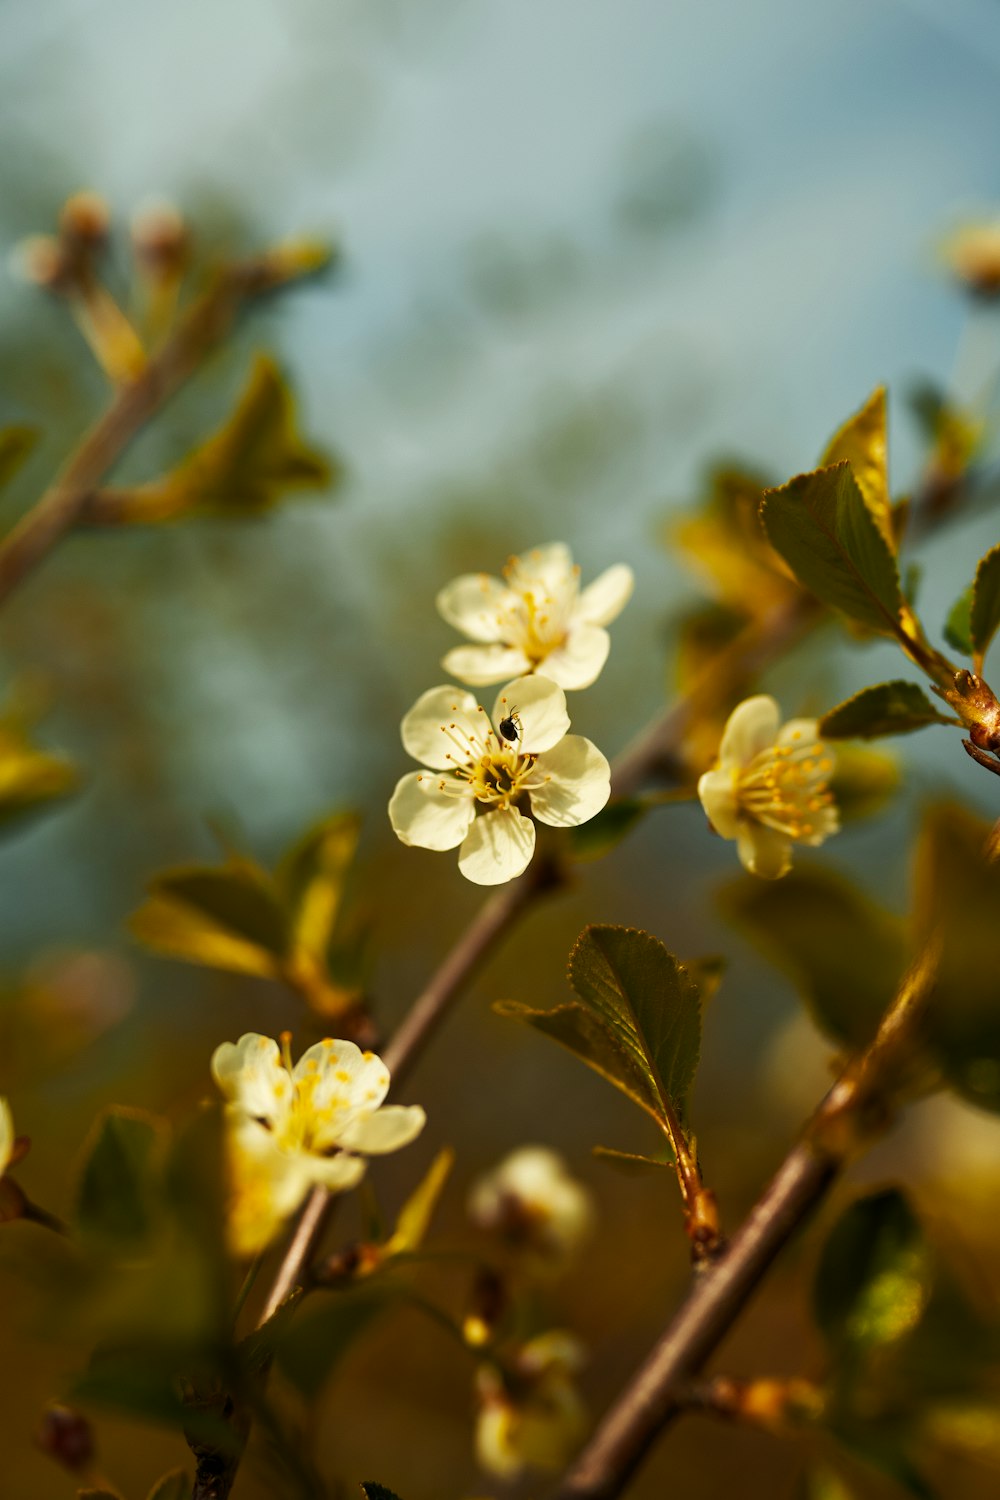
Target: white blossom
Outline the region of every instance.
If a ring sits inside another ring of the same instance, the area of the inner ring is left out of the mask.
[[[563,690],[546,677],[535,675],[508,684],[498,695],[490,718],[472,694],[448,685],[427,690],[402,721],[403,746],[425,769],[401,777],[388,807],[392,827],[403,843],[433,850],[459,849],[459,868],[468,879],[480,885],[501,884],[521,874],[530,862],[535,846],[535,823],[521,810],[530,804],[531,817],[556,827],[576,826],[596,815],[610,796],[610,769],[606,758],[588,739],[566,733],[570,725]]]
[[[267,1036],[251,1033],[215,1049],[211,1073],[227,1101],[229,1153],[233,1192],[230,1215],[230,1238],[236,1254],[253,1255],[265,1247],[315,1184],[335,1192],[354,1187],[366,1170],[365,1157],[394,1151],[412,1142],[424,1127],[425,1115],[421,1107],[383,1106],[390,1080],[385,1064],[374,1053],[361,1051],[351,1041],[326,1039],[308,1049],[293,1067],[285,1038],[283,1048]]]
[[[730,716],[723,734],[717,767],[701,776],[697,791],[711,824],[722,837],[736,840],[740,860],[748,871],[765,879],[777,879],[789,871],[793,842],[817,846],[840,828],[838,811],[827,783],[834,764],[828,749],[817,738],[817,721],[809,719],[792,720],[780,726],[780,709],[772,696],[758,695],[743,701]]]
[[[573,1255],[587,1238],[593,1226],[594,1210],[590,1192],[571,1176],[563,1159],[556,1152],[541,1146],[525,1146],[512,1152],[473,1185],[468,1202],[469,1215],[479,1228],[499,1236],[514,1248],[529,1250],[543,1262],[560,1263]]]
[[[553,1472],[564,1468],[585,1434],[587,1413],[572,1378],[582,1361],[580,1344],[567,1332],[552,1330],[530,1341],[517,1352],[512,1381],[506,1380],[496,1365],[483,1365],[477,1373],[478,1412],[475,1437],[477,1460],[483,1469],[504,1479],[515,1479],[528,1467]]]
[[[564,543],[551,543],[510,559],[503,570],[504,580],[485,574],[466,574],[455,579],[439,592],[437,606],[444,619],[476,644],[454,648],[443,660],[444,669],[468,685],[486,685],[539,671],[566,690],[589,687],[599,675],[611,647],[605,626],[621,612],[631,595],[634,580],[631,569],[622,563],[612,566],[581,591],[578,569]]]

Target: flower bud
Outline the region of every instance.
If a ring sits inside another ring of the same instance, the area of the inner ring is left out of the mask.
[[[86,1417],[80,1412],[66,1405],[52,1402],[44,1412],[36,1438],[39,1449],[74,1474],[84,1474],[92,1465],[96,1453],[92,1429]]]
[[[110,211],[106,200],[93,190],[82,190],[70,196],[60,210],[59,225],[61,233],[66,240],[83,249],[97,250],[103,247],[107,241],[110,227]]]

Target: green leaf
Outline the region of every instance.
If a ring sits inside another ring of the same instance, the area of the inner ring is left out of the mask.
[[[863,689],[844,702],[827,712],[819,721],[819,734],[827,738],[873,738],[912,732],[934,723],[955,724],[955,718],[940,712],[917,684],[904,680],[894,680]]]
[[[965,655],[972,656],[974,649],[971,633],[971,618],[974,584],[970,584],[956,600],[949,613],[943,629],[944,636],[948,644]]]
[[[377,1286],[331,1294],[323,1304],[295,1318],[289,1327],[277,1334],[275,1340],[276,1361],[283,1374],[306,1401],[313,1401],[352,1346],[389,1308],[400,1300],[400,1292],[382,1283]]]
[[[361,1489],[367,1500],[399,1500],[398,1496],[392,1491],[383,1485],[370,1481],[361,1483]]]
[[[418,1249],[424,1241],[434,1212],[454,1164],[455,1152],[447,1147],[438,1154],[425,1176],[403,1206],[399,1214],[394,1232],[386,1247],[387,1254],[394,1255],[409,1253]]]
[[[221,868],[196,866],[170,870],[153,879],[149,900],[128,920],[133,936],[155,951],[184,961],[270,978],[279,977],[288,948],[288,921],[268,877],[249,861],[237,861]]]
[[[0,430],[0,487],[6,485],[25,461],[37,443],[38,437],[37,430],[23,425],[12,425]]]
[[[928,810],[917,847],[916,931],[939,931],[941,943],[936,979],[923,1026],[933,1053],[947,1080],[958,1092],[983,1108],[1000,1112],[1000,922],[1000,865],[984,853],[991,826],[958,804],[942,804]]]
[[[932,1258],[920,1225],[900,1191],[889,1189],[855,1201],[842,1215],[828,1237],[822,1251],[813,1290],[813,1306],[818,1325],[834,1352],[862,1355],[900,1340],[918,1326],[930,1296],[933,1274]]]
[[[595,1157],[624,1174],[630,1176],[645,1175],[651,1170],[666,1168],[672,1168],[674,1164],[672,1154],[661,1158],[652,1157],[639,1153],[626,1152],[602,1146],[593,1146],[592,1153]]]
[[[1000,544],[984,555],[978,565],[974,582],[970,616],[970,636],[974,649],[976,664],[978,670],[1000,624]]]
[[[600,858],[617,846],[627,835],[649,809],[649,804],[641,798],[621,798],[609,803],[591,819],[570,830],[570,847],[575,858],[582,860],[590,860]]]
[[[701,1018],[698,988],[684,967],[651,934],[625,927],[593,926],[585,929],[570,955],[569,978],[581,1002],[537,1012],[516,1002],[502,1002],[494,1007],[497,1013],[519,1019],[557,1040],[667,1128],[671,1112],[681,1113],[696,1069],[700,1047]]]
[[[162,479],[121,494],[115,518],[120,523],[160,522],[193,515],[236,518],[262,514],[277,505],[288,492],[306,489],[323,489],[341,475],[322,454],[305,446],[296,431],[294,401],[285,381],[274,361],[259,355],[245,389],[229,421]]]
[[[353,812],[337,812],[326,818],[306,833],[284,857],[276,873],[276,881],[288,907],[292,913],[292,942],[295,948],[304,951],[321,963],[325,962],[342,900],[345,883],[355,857],[361,826],[360,816]]]
[[[855,1051],[872,1039],[885,1009],[895,993],[904,966],[906,949],[902,923],[871,902],[863,893],[832,871],[794,869],[778,883],[735,881],[720,892],[720,904],[725,917],[740,927],[762,952],[787,973],[801,993],[817,1025],[832,1040]]]
[[[886,393],[884,387],[878,387],[859,411],[849,418],[830,442],[821,460],[821,467],[828,468],[845,461],[849,462],[857,485],[888,547],[894,552],[895,548],[891,514],[891,499],[889,491],[886,433]]]
[[[138,1350],[105,1348],[95,1351],[86,1369],[75,1376],[71,1384],[71,1396],[76,1401],[92,1404],[136,1419],[169,1427],[217,1446],[222,1452],[236,1453],[241,1445],[236,1435],[218,1412],[209,1407],[199,1409],[184,1402],[179,1393],[174,1372],[155,1353]]]
[[[899,633],[899,613],[904,604],[895,558],[861,493],[847,462],[795,477],[783,487],[765,492],[760,513],[770,542],[798,579],[824,602],[872,630],[894,637]]]
[[[150,1490],[147,1500],[189,1500],[191,1489],[191,1480],[183,1469],[178,1468],[171,1471],[163,1476]]]
[[[83,1232],[98,1238],[119,1242],[124,1246],[140,1244],[147,1238],[152,1227],[150,1178],[155,1149],[162,1134],[162,1126],[151,1117],[113,1105],[98,1121],[86,1154],[77,1194],[76,1221]]]

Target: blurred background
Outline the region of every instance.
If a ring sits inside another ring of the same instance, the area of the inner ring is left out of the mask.
[[[0,1087],[35,1146],[19,1177],[39,1200],[66,1209],[81,1136],[109,1099],[181,1116],[208,1092],[211,1049],[245,1031],[304,1027],[298,1002],[278,986],[172,964],[141,952],[124,930],[150,876],[165,865],[218,858],[213,821],[267,864],[309,823],[336,806],[364,812],[361,873],[379,899],[372,992],[380,1025],[389,1030],[481,901],[447,857],[400,847],[384,808],[405,761],[397,724],[457,639],[434,611],[434,593],[458,571],[497,571],[510,552],[565,538],[588,579],[615,561],[632,565],[638,583],[598,685],[570,699],[574,725],[612,756],[659,710],[673,689],[672,623],[698,590],[663,540],[670,512],[693,502],[708,461],[736,455],[780,479],[813,465],[831,433],[880,381],[889,384],[893,489],[913,486],[921,452],[906,393],[925,376],[972,395],[1000,359],[997,314],[970,310],[937,261],[941,234],[996,205],[1000,17],[992,0],[767,0],[459,3],[455,0],[177,0],[170,6],[91,0],[0,7],[0,240],[50,228],[66,194],[84,185],[105,193],[121,223],[151,194],[177,202],[206,258],[305,231],[339,245],[336,269],[256,313],[121,466],[124,479],[155,476],[225,417],[256,349],[273,349],[298,393],[302,431],[346,466],[337,492],[292,501],[258,523],[205,522],[71,538],[3,611],[2,675],[42,682],[51,702],[42,737],[79,761],[83,792],[5,841],[0,857],[0,964],[7,1008],[24,1007],[25,986],[50,996],[32,1046],[0,1056]],[[749,1205],[826,1083],[830,1055],[791,990],[717,915],[715,889],[739,875],[732,846],[708,837],[699,807],[665,808],[524,925],[487,967],[405,1090],[430,1116],[421,1144],[376,1173],[391,1207],[440,1144],[461,1146],[440,1227],[457,1235],[468,1183],[515,1144],[553,1144],[597,1194],[603,1228],[551,1308],[591,1349],[585,1395],[598,1413],[653,1340],[686,1284],[685,1248],[672,1183],[619,1177],[589,1156],[594,1143],[644,1151],[653,1144],[633,1110],[573,1061],[488,1010],[500,996],[544,1005],[566,998],[565,955],[588,920],[644,926],[685,955],[724,953],[731,967],[709,1011],[694,1112],[705,1169],[731,1225]],[[320,1445],[331,1472],[390,1483],[408,1500],[493,1493],[472,1459],[470,1363],[429,1324],[403,1319],[358,1348],[329,1392]],[[104,385],[62,308],[11,277],[0,280],[0,422],[37,425],[43,438],[3,500],[5,528],[31,503],[104,401]],[[838,1192],[842,1204],[860,1183],[902,1179],[996,1294],[1000,1227],[954,1188],[967,1162],[982,1204],[1000,1187],[1000,1127],[963,1104],[939,1101],[917,1108]],[[903,788],[889,809],[806,859],[844,869],[899,912],[907,902],[907,851],[922,799],[946,789],[990,813],[995,791],[948,732],[931,730],[902,744]],[[2,1496],[65,1496],[73,1486],[32,1449],[29,1434],[81,1351],[35,1341],[12,1278],[0,1272]],[[637,1496],[791,1495],[803,1458],[798,1446],[693,1419],[674,1430],[631,1491]],[[819,1358],[804,1310],[816,1231],[791,1251],[718,1364],[738,1373],[816,1373]],[[817,711],[899,667],[890,646],[850,646],[827,637],[770,679],[788,713]],[[983,509],[936,541],[920,600],[934,630],[997,532]],[[132,1496],[187,1453],[177,1437],[107,1419],[100,1428],[105,1470]],[[994,1495],[996,1469],[949,1460],[946,1495]],[[237,1494],[265,1495],[248,1469]]]

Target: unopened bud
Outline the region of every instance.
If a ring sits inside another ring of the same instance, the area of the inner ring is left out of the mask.
[[[953,275],[975,295],[987,299],[996,298],[1000,293],[1000,221],[986,222],[968,225],[955,232],[942,247],[944,257]]]
[[[110,226],[110,209],[105,199],[95,191],[84,190],[71,195],[64,204],[60,213],[59,223],[62,234],[80,248],[99,249],[107,242]]]
[[[131,221],[131,239],[136,256],[147,269],[161,274],[180,269],[184,262],[189,244],[189,232],[180,210],[168,200],[152,199],[140,206]]]
[[[71,275],[70,262],[64,248],[54,236],[38,234],[29,236],[18,243],[11,252],[9,266],[12,274],[19,279],[53,292],[64,290]]]
[[[478,1274],[472,1290],[469,1307],[463,1320],[462,1329],[465,1342],[472,1347],[481,1348],[491,1341],[507,1309],[508,1297],[506,1285],[502,1278],[489,1268],[483,1268]]]
[[[91,1467],[95,1454],[95,1445],[92,1429],[86,1417],[80,1412],[68,1406],[53,1402],[45,1411],[36,1438],[37,1444],[42,1451],[73,1473],[82,1474]]]

